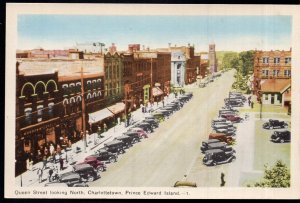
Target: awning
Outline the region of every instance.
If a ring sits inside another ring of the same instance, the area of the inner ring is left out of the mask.
[[[102,120],[109,117],[113,116],[113,113],[106,108],[99,111],[95,112],[89,114],[89,123],[94,123]]]
[[[123,103],[116,103],[116,104],[106,108],[114,114],[117,114],[125,110],[125,104]]]
[[[154,87],[153,86],[152,91],[154,98],[155,96],[159,96],[164,94],[162,90],[158,87]]]

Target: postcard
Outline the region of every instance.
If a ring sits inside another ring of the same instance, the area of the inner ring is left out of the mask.
[[[300,164],[299,160],[300,148],[299,101],[300,11],[300,6],[252,5],[227,5],[102,4],[18,4],[8,3],[7,8],[6,30],[5,127],[5,198],[129,199],[169,199],[234,198],[291,199],[300,198]]]

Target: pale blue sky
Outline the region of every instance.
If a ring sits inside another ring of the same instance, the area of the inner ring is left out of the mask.
[[[208,51],[208,43],[215,42],[217,50],[229,50],[238,51],[257,48],[262,50],[275,49],[289,49],[291,46],[291,38],[292,16],[122,16],[68,15],[20,15],[18,18],[18,49],[31,49],[40,46],[46,49],[59,49],[68,48],[74,46],[76,42],[101,42],[105,43],[107,47],[113,43],[117,44],[118,50],[126,50],[128,44],[137,43],[152,48],[167,47],[169,42],[173,45],[181,46],[189,43],[195,45],[196,51]]]

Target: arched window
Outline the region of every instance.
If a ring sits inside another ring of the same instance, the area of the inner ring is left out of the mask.
[[[71,83],[69,86],[71,94],[75,94],[76,92],[76,90],[75,83]]]
[[[96,96],[96,92],[94,92],[92,96],[92,98],[95,98]]]
[[[49,118],[53,118],[53,113],[54,103],[52,102],[48,104],[48,114]]]
[[[87,90],[91,90],[92,88],[92,84],[91,80],[88,80],[87,83],[87,88],[86,86]]]
[[[63,95],[66,96],[69,94],[68,91],[68,84],[63,84],[62,87],[63,91]]]
[[[77,82],[76,85],[76,93],[82,92],[81,91],[81,82]]]
[[[97,96],[98,97],[100,97],[102,95],[101,91],[98,91]]]
[[[43,119],[43,105],[38,105],[37,108],[37,122],[41,122]]]
[[[87,100],[91,99],[92,97],[91,93],[90,92],[87,96]]]
[[[26,108],[25,110],[24,108],[25,118],[25,125],[28,126],[26,125],[31,125],[32,123],[32,108]]]

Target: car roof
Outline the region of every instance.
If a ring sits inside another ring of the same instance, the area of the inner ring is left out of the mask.
[[[92,168],[92,166],[88,164],[76,164],[78,165],[74,165],[75,172],[76,171],[77,171],[87,168]]]
[[[224,142],[213,142],[215,143],[210,143],[209,146],[212,147],[224,146],[228,145]]]
[[[225,152],[223,150],[219,149],[213,149],[205,151],[206,154],[214,153],[218,153]]]
[[[219,140],[215,139],[209,139],[202,142],[212,143],[221,142]]]
[[[111,141],[107,143],[104,144],[107,146],[117,144],[122,144],[122,141],[116,140],[112,140],[114,141]]]
[[[115,137],[115,139],[126,139],[131,137],[126,135],[123,135]]]
[[[139,134],[136,132],[132,131],[128,131],[122,134],[126,136],[126,135],[135,134]]]
[[[60,178],[61,180],[65,179],[80,178],[80,175],[78,173],[71,171],[61,174]]]

